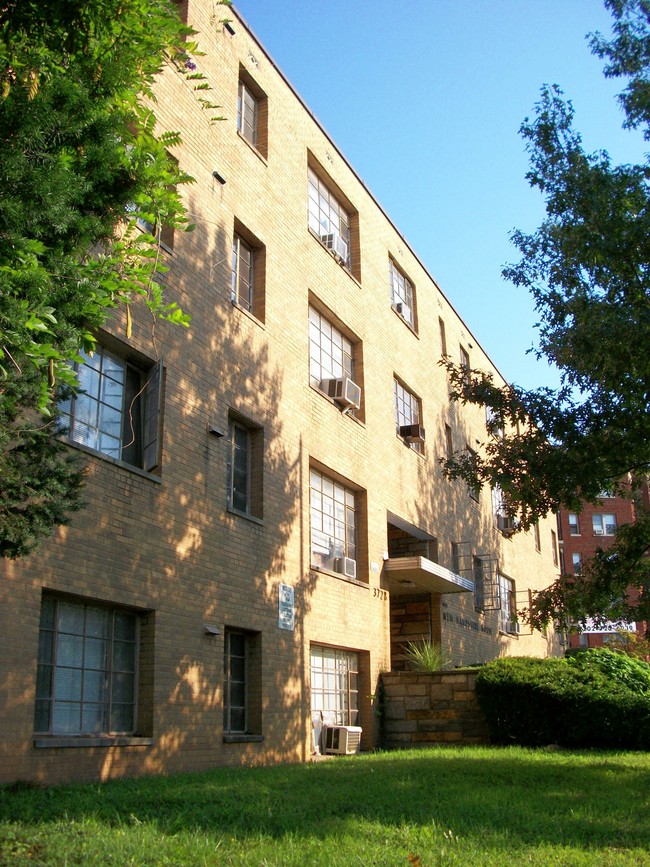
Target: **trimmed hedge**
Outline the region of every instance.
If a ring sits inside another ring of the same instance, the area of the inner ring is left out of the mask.
[[[626,663],[626,658],[608,651],[591,650],[568,659],[541,659],[524,657],[504,658],[485,664],[477,674],[476,693],[487,721],[493,743],[538,746],[553,744],[574,748],[650,749],[650,666],[633,660],[633,671]],[[618,657],[613,660],[606,655]]]

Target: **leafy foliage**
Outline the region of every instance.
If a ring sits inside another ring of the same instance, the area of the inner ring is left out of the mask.
[[[599,747],[603,748],[648,749],[650,745],[650,696],[648,689],[650,667],[637,668],[633,659],[607,651],[591,650],[567,659],[503,658],[487,664],[480,669],[476,681],[477,696],[488,723],[493,743],[535,746],[557,744],[573,748]]]
[[[32,550],[38,539],[80,505],[80,475],[56,443],[56,386],[77,387],[71,365],[81,349],[92,350],[95,332],[117,304],[144,300],[153,317],[187,325],[188,319],[176,305],[167,303],[154,276],[163,271],[158,242],[162,226],[190,229],[176,186],[190,181],[168,157],[167,148],[178,142],[176,134],[156,135],[152,83],[161,70],[170,65],[202,89],[207,84],[188,57],[197,51],[171,0],[83,0],[28,2],[7,0],[0,10],[0,388],[0,442],[4,472],[0,478],[0,553],[15,557]],[[39,515],[27,515],[36,508],[32,491],[47,452],[58,471],[51,474],[52,486],[39,485]],[[153,234],[138,229],[138,219],[154,227]]]
[[[650,357],[645,349],[650,343],[650,163],[615,166],[606,152],[585,153],[579,133],[573,128],[574,110],[557,86],[544,86],[533,120],[526,120],[521,129],[531,161],[527,179],[545,197],[546,217],[535,233],[514,232],[513,240],[522,255],[521,261],[504,269],[504,276],[532,293],[539,316],[539,354],[556,363],[561,373],[561,388],[526,390],[515,385],[498,386],[490,375],[480,370],[467,371],[446,360],[453,400],[489,407],[488,437],[476,453],[461,453],[441,461],[449,477],[501,488],[506,508],[524,530],[559,506],[578,512],[583,501],[595,501],[602,489],[612,487],[628,474],[642,479],[650,467]],[[619,530],[614,547],[599,553],[580,579],[563,578],[537,599],[529,615],[533,625],[590,615],[641,619],[649,614],[650,561],[645,555],[650,547],[650,521],[639,499],[637,526]],[[592,51],[609,61],[604,74],[630,80],[620,98],[629,128],[641,128],[650,139],[650,8],[644,0],[606,0],[614,19],[614,37],[609,41],[598,35],[591,37]],[[640,601],[626,597],[630,583],[640,591]]]

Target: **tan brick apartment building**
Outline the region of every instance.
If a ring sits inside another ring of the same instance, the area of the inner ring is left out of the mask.
[[[236,13],[227,27],[215,20],[211,3],[196,1],[187,13],[206,55],[199,60],[226,119],[211,126],[184,78],[170,71],[158,84],[160,126],[182,131],[183,143],[172,154],[196,182],[183,191],[196,229],[165,240],[166,292],[193,316],[190,330],[157,323],[136,312],[130,340],[118,315],[80,371],[85,392],[68,408],[72,440],[88,464],[86,508],[27,560],[2,563],[0,618],[0,780],[64,780],[201,769],[214,765],[305,760],[313,751],[321,720],[363,727],[362,748],[377,744],[378,728],[373,699],[380,671],[401,666],[400,641],[425,635],[441,642],[455,666],[509,654],[545,655],[554,650],[554,637],[520,629],[515,612],[532,589],[548,586],[558,573],[555,520],[541,522],[537,532],[512,536],[491,491],[474,492],[443,477],[437,459],[450,448],[472,447],[487,435],[482,411],[450,404],[441,354],[494,369],[467,327],[365,186]]]

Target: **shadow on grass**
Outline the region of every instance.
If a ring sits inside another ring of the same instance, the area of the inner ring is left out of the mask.
[[[510,850],[544,843],[570,846],[631,848],[650,846],[650,759],[645,754],[538,752],[507,748],[488,750],[437,749],[339,759],[315,764],[260,768],[221,769],[201,774],[38,789],[7,787],[0,789],[0,818],[30,828],[64,819],[68,822],[92,819],[111,828],[145,822],[166,835],[189,831],[230,835],[241,840],[261,835],[275,840],[289,833],[319,839],[343,837],[356,822],[388,827],[437,825],[459,835],[479,839],[485,848]]]

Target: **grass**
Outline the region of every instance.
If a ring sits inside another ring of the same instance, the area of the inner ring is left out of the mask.
[[[328,867],[359,865],[396,865],[434,867],[441,865],[506,865],[512,862],[536,865],[650,865],[650,755],[643,753],[597,753],[478,747],[433,749],[336,758],[318,763],[264,768],[219,769],[205,773],[42,788],[19,785],[0,788],[0,865],[52,864],[57,865],[322,865]]]

